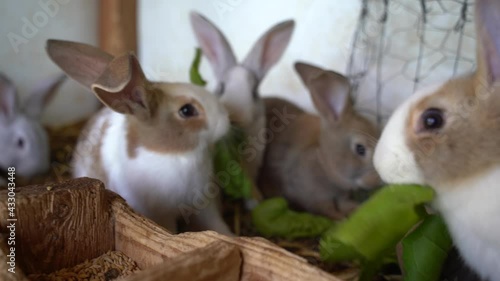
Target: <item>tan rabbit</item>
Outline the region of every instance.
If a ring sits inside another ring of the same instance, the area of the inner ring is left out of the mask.
[[[435,207],[443,215],[455,244],[466,262],[483,278],[491,281],[500,280],[500,78],[500,0],[476,0],[476,23],[478,43],[478,66],[475,73],[453,79],[418,92],[397,108],[386,125],[375,153],[374,164],[383,179],[390,183],[408,183],[429,185],[435,189],[437,194]]]
[[[226,234],[231,233],[222,219],[213,200],[218,194],[217,187],[211,184],[212,162],[210,147],[227,132],[229,125],[227,113],[216,97],[200,87],[188,84],[151,82],[146,79],[134,54],[125,54],[115,58],[97,48],[84,44],[65,41],[49,40],[47,44],[47,51],[51,59],[72,78],[87,88],[92,90],[106,107],[94,116],[81,136],[74,155],[73,172],[75,177],[87,176],[102,180],[108,188],[120,194],[135,210],[172,231],[176,232],[176,220],[182,216],[187,222],[191,221],[203,229],[210,229]]]
[[[238,63],[231,47],[224,35],[216,26],[200,14],[191,12],[191,21],[196,37],[204,54],[209,60],[217,80],[216,94],[229,111],[231,122],[243,129],[249,139],[246,143],[247,145],[239,150],[242,156],[244,167],[251,179],[256,180],[261,163],[265,148],[264,143],[253,144],[256,139],[260,137],[265,128],[265,113],[264,104],[258,91],[259,86],[269,70],[278,62],[289,43],[294,29],[295,23],[291,20],[280,23],[271,28],[259,38],[243,61]]]
[[[382,184],[372,165],[372,155],[379,133],[377,127],[354,110],[350,100],[350,84],[347,78],[337,73],[302,63],[296,63],[295,67],[302,80],[307,87],[320,116],[307,113],[285,100],[274,98],[265,99],[267,124],[269,139],[259,179],[259,186],[266,197],[284,196],[294,207],[335,219],[341,219],[359,204],[349,198],[351,191],[360,188],[371,189]]]

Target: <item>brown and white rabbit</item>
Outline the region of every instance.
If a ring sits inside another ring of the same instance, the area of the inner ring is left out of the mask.
[[[436,190],[435,208],[443,215],[456,245],[464,259],[483,278],[489,280],[500,280],[500,78],[500,0],[476,0],[477,55],[478,67],[475,73],[450,80],[436,86],[418,92],[398,107],[389,120],[383,132],[375,152],[374,163],[383,180],[389,183],[408,183],[428,185]]]
[[[262,135],[265,129],[265,113],[264,104],[258,92],[258,88],[267,73],[279,60],[289,44],[295,25],[293,19],[277,24],[260,37],[242,62],[238,63],[231,47],[224,35],[214,24],[200,14],[191,12],[191,23],[198,42],[204,54],[208,59],[211,65],[217,81],[216,93],[229,112],[230,120],[245,132],[248,138],[247,145],[238,149],[243,157],[243,167],[251,178],[256,180],[265,149],[265,143],[260,143],[256,140]]]
[[[42,173],[47,172],[50,167],[50,148],[47,134],[41,123],[41,115],[45,107],[51,100],[59,87],[65,79],[66,75],[60,75],[42,82],[37,87],[21,105],[18,100],[15,85],[4,75],[0,73],[0,146],[3,150],[0,154],[0,169],[6,169],[9,167],[15,167],[17,175],[29,178]],[[4,185],[0,181],[0,186]]]
[[[81,136],[74,154],[73,170],[75,178],[85,176],[101,179],[108,188],[116,192],[126,199],[133,209],[172,231],[176,231],[176,219],[188,212],[195,213],[189,218],[202,229],[210,229],[226,234],[230,234],[228,227],[223,221],[213,200],[219,192],[211,182],[212,166],[210,147],[227,132],[229,125],[227,113],[216,97],[200,87],[188,84],[151,82],[146,79],[137,58],[131,53],[114,57],[94,47],[84,44],[65,41],[49,40],[46,48],[51,59],[72,78],[93,92],[106,107],[94,116]]]
[[[276,98],[265,99],[267,127],[269,138],[259,180],[259,186],[266,197],[284,196],[294,207],[335,219],[341,219],[359,204],[349,198],[351,191],[361,188],[369,189],[380,186],[381,182],[372,165],[372,155],[379,133],[377,127],[354,110],[350,97],[350,84],[347,78],[337,73],[303,63],[296,63],[295,68],[303,82],[307,86],[319,116],[307,113],[296,106],[284,100]]]

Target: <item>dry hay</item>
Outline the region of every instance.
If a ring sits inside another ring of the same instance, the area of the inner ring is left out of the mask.
[[[30,274],[27,279],[39,281],[81,281],[85,280],[106,281],[119,279],[122,277],[128,276],[140,270],[135,261],[119,251],[110,251],[92,260],[88,260],[71,268],[65,268],[49,274]]]

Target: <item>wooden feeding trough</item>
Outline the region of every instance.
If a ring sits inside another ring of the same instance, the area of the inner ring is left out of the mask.
[[[15,197],[15,273],[8,272],[12,245],[8,245],[10,235],[9,224],[9,209],[7,203],[7,191],[0,191],[0,220],[2,241],[0,249],[0,280],[79,280],[83,273],[69,278],[53,279],[54,274],[69,274],[67,268],[80,268],[89,267],[91,271],[103,270],[101,280],[110,280],[118,276],[123,280],[315,280],[339,280],[331,275],[307,263],[304,259],[292,254],[262,238],[230,237],[224,236],[211,231],[173,235],[149,220],[133,212],[121,197],[106,189],[100,181],[87,178],[81,178],[53,185],[43,185],[18,188]],[[127,269],[128,273],[137,272],[123,277],[123,268],[113,264],[113,257],[121,262],[130,261],[134,263],[135,269]],[[100,267],[89,260],[111,263]],[[81,278],[94,280],[87,276]],[[52,274],[52,279],[45,274]]]

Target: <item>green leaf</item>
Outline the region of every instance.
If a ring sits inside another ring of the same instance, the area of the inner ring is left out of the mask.
[[[381,189],[352,214],[350,218],[324,234],[320,242],[320,252],[322,259],[329,261],[360,260],[365,262],[376,261],[384,257],[404,236],[417,222],[421,220],[425,212],[422,204],[432,201],[434,193],[430,188],[414,185],[391,185]]]
[[[328,229],[334,225],[334,222],[325,217],[317,216],[307,213],[296,212],[289,209],[287,201],[280,197],[265,200],[252,210],[252,216],[253,223],[257,230],[263,235],[267,237],[280,237],[290,239],[309,237],[318,237]]]
[[[371,281],[375,278],[373,278],[377,273],[380,269],[384,263],[384,259],[381,259],[377,260],[363,263],[361,273],[360,271],[359,281]]]
[[[231,130],[229,134],[215,145],[214,166],[215,177],[217,178],[222,187],[224,193],[233,199],[242,199],[251,197],[253,182],[242,167],[242,160],[241,155],[238,150],[239,145],[245,141],[246,139],[245,135],[242,130],[235,129],[237,130]]]
[[[437,215],[430,215],[411,233],[402,240],[403,254],[404,280],[408,281],[425,280],[431,281],[440,279],[441,269],[452,247],[452,240],[449,234],[446,226],[442,218]]]
[[[202,52],[200,48],[196,48],[195,58],[194,59],[191,65],[190,72],[190,79],[191,83],[196,84],[194,85],[204,86],[206,85],[206,81],[204,80],[199,72],[199,67],[201,62]]]

